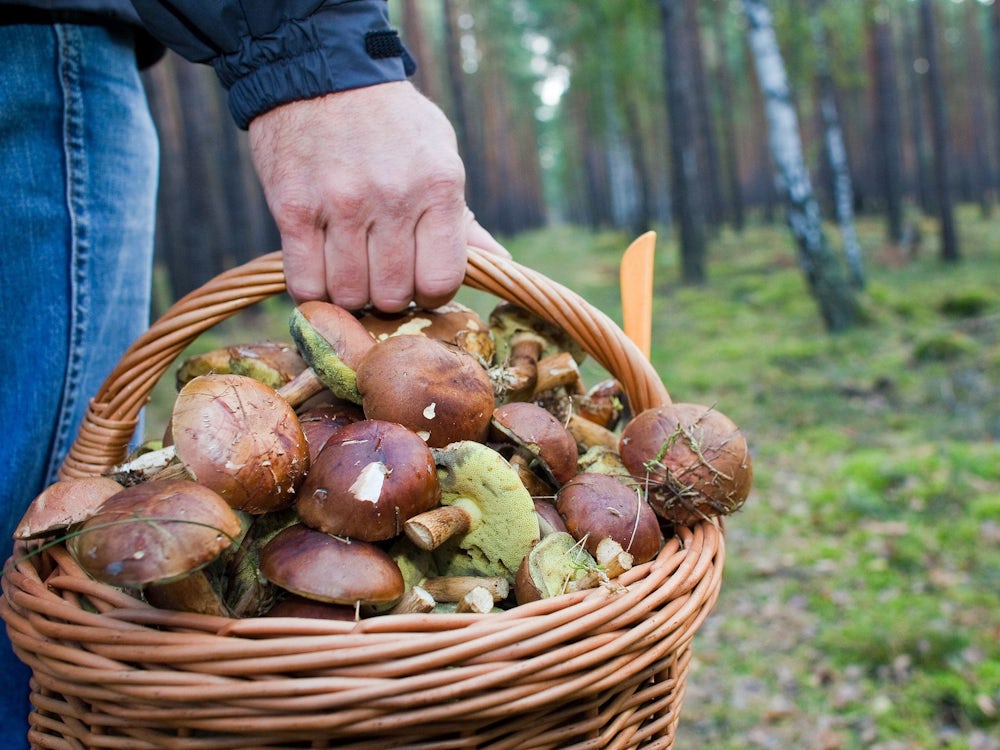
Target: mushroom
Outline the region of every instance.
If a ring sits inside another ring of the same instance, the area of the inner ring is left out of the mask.
[[[568,531],[565,521],[559,513],[554,503],[548,500],[542,499],[535,497],[533,501],[536,513],[539,521],[540,533],[542,537],[557,531],[567,532]]]
[[[213,350],[189,357],[178,368],[175,375],[178,390],[195,377],[201,375],[234,373],[253,377],[276,389],[291,380],[308,366],[292,345],[280,342],[251,342]]]
[[[364,414],[358,405],[350,403],[328,404],[314,406],[300,413],[298,419],[309,447],[310,465],[332,435],[348,424],[364,419]]]
[[[339,398],[356,403],[362,403],[356,381],[356,371],[367,351],[375,345],[374,338],[349,311],[332,303],[318,300],[312,300],[299,304],[292,312],[289,324],[290,332],[301,354],[320,381]]]
[[[510,582],[504,576],[441,576],[424,579],[418,586],[433,597],[436,602],[458,602],[475,588],[483,588],[491,594],[491,603],[502,601],[507,598],[510,592]]]
[[[433,455],[425,442],[413,432],[399,424],[380,420],[361,420],[343,427],[329,439],[319,453],[298,493],[296,506],[301,522],[320,531],[370,542],[388,540],[402,533],[403,523],[413,516],[437,506],[441,493]]]
[[[318,601],[294,594],[287,594],[280,599],[264,614],[268,617],[293,617],[319,619],[351,622],[356,620],[358,615],[357,609],[353,606]]]
[[[358,540],[345,540],[308,527],[302,524],[294,524],[281,531],[263,548],[261,556],[261,573],[274,584],[293,593],[313,600],[350,605],[383,604],[400,599],[404,592],[403,577],[398,567],[388,554],[376,545]]]
[[[109,498],[68,537],[67,548],[83,569],[94,578],[110,585],[126,587],[144,587],[154,582],[165,583],[199,570],[216,559],[241,531],[241,520],[224,499],[211,489],[188,480],[153,480],[121,490]]]
[[[516,601],[520,605],[569,592],[594,588],[602,582],[603,578],[596,561],[576,539],[566,532],[554,532],[542,538],[523,559],[517,571],[514,587]]]
[[[590,387],[584,394],[574,399],[573,410],[576,415],[608,430],[615,430],[620,422],[628,413],[628,399],[621,382],[614,378],[607,378]]]
[[[530,400],[537,391],[538,363],[546,357],[567,351],[577,363],[582,362],[585,356],[582,346],[564,331],[528,310],[509,302],[500,302],[490,313],[489,322],[496,349],[496,364],[490,372],[496,391],[506,401],[517,401]]]
[[[366,417],[399,423],[419,434],[431,447],[442,447],[456,441],[485,439],[494,406],[493,392],[488,373],[472,356],[458,347],[433,339],[412,335],[391,336],[377,344],[366,355],[357,371],[357,383]]]
[[[497,452],[485,445],[472,441],[462,441],[434,451],[442,492],[441,507],[411,518],[403,527],[407,535],[419,547],[433,550],[440,575],[504,576],[511,582],[523,557],[540,537],[540,530],[532,499],[513,468]]]
[[[122,485],[107,477],[100,476],[56,481],[44,489],[30,504],[20,521],[13,535],[14,539],[22,540],[40,538],[64,531],[69,527],[84,520],[93,514],[105,500],[123,489]]]
[[[641,412],[626,424],[622,432],[619,449],[622,461],[632,474],[646,483],[649,503],[659,516],[674,523],[687,524],[711,517],[731,513],[740,508],[748,496],[752,481],[752,464],[746,440],[733,421],[714,408],[691,403],[674,403]]]
[[[387,313],[371,309],[360,317],[360,321],[378,342],[395,335],[421,335],[455,345],[467,351],[486,367],[492,362],[495,348],[489,326],[472,308],[453,300],[439,308],[425,309],[412,306],[400,313]]]
[[[602,445],[595,445],[590,448],[578,458],[578,473],[598,473],[625,478],[632,477],[622,461],[617,449],[617,444],[613,447]]]
[[[651,560],[661,550],[663,539],[657,515],[643,498],[640,488],[628,486],[613,476],[595,473],[577,475],[559,489],[556,498],[556,508],[564,520],[569,533],[583,544],[589,553],[596,557],[599,543],[606,538],[614,539],[639,564]]]
[[[309,466],[308,446],[297,417],[291,406],[271,388],[249,377],[231,374],[198,376],[183,387],[175,400],[171,420],[172,435],[177,457],[195,480],[223,496],[234,508],[255,514],[284,508],[292,503],[296,489],[304,478]]]
[[[494,439],[510,441],[534,457],[539,467],[558,486],[566,482],[576,473],[578,456],[576,441],[563,425],[551,414],[543,408],[530,402],[512,402],[495,407],[491,421],[491,433]]]

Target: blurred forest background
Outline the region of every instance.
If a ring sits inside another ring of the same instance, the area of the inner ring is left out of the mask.
[[[456,128],[468,171],[469,202],[483,224],[507,243],[516,259],[573,289],[614,318],[620,313],[617,267],[628,239],[651,227],[659,232],[651,361],[675,399],[717,405],[746,431],[754,456],[754,490],[744,509],[727,521],[725,578],[719,603],[697,635],[676,747],[721,750],[1000,750],[1000,205],[1000,0],[589,0],[392,0],[393,18],[421,66],[415,83],[447,112]],[[247,155],[246,135],[234,129],[213,72],[169,56],[146,75],[163,144],[156,309],[227,268],[280,246]],[[268,300],[264,314],[202,337],[201,350],[264,338],[287,340],[287,300]],[[164,377],[158,413],[163,424],[176,390]]]
[[[807,280],[828,329],[849,328],[856,320],[853,290],[864,285],[864,265],[853,228],[854,217],[879,215],[886,226],[879,261],[902,263],[919,251],[926,226],[939,235],[935,244],[945,261],[961,260],[961,243],[951,211],[955,203],[976,203],[985,215],[994,210],[1000,171],[1000,4],[978,0],[772,0],[768,3],[734,0],[593,0],[587,3],[534,0],[392,0],[393,20],[421,65],[414,82],[446,111],[455,126],[468,172],[468,201],[482,223],[501,238],[558,222],[639,233],[653,227],[677,237],[683,282],[700,284],[712,271],[707,247],[724,226],[740,233],[748,222],[789,222]],[[165,281],[158,289],[157,309],[228,267],[280,246],[248,157],[246,135],[233,126],[213,71],[170,55],[145,75],[162,140],[158,259]],[[820,220],[838,228],[829,238]]]

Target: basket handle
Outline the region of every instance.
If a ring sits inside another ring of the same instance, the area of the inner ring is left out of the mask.
[[[60,469],[59,476],[64,479],[101,474],[124,461],[142,409],[155,386],[173,362],[200,334],[245,308],[285,291],[281,252],[272,252],[224,272],[179,300],[131,345],[91,401],[81,429]],[[575,292],[514,261],[470,246],[464,285],[497,296],[522,307],[567,331],[596,361],[620,381],[635,411],[671,402],[667,391],[644,354],[607,315],[593,307]]]

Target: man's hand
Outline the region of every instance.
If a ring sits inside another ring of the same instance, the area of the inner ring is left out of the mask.
[[[444,114],[407,82],[391,82],[282,105],[255,118],[248,127],[252,154],[270,209],[280,231],[288,291],[294,300],[326,299],[351,310],[370,304],[385,312],[399,311],[412,301],[423,307],[437,307],[451,299],[464,279],[468,242],[505,255],[507,251],[474,221],[464,199],[465,170],[458,153],[454,131]]]

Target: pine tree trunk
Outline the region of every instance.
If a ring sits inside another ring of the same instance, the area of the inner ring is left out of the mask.
[[[935,189],[938,216],[940,224],[941,259],[947,262],[959,261],[958,239],[953,214],[953,203],[950,180],[950,159],[947,146],[947,128],[941,68],[937,47],[936,21],[931,0],[920,0],[921,32],[925,57],[928,62],[927,82],[933,156]]]
[[[722,135],[726,166],[726,178],[728,189],[727,214],[735,232],[742,232],[745,226],[745,205],[740,177],[740,166],[735,129],[735,119],[732,115],[734,100],[733,76],[725,59],[719,59],[716,75],[719,82],[721,111],[727,114],[721,118]],[[713,28],[718,46],[722,49],[722,18],[727,6],[723,0],[716,0],[713,9]]]
[[[692,75],[689,63],[691,50],[685,30],[682,0],[661,0],[661,22],[663,38],[665,78],[672,161],[672,202],[680,239],[681,269],[683,282],[691,284],[702,283],[705,279],[706,232],[698,170],[696,140],[692,125]]]
[[[881,186],[885,204],[887,237],[889,242],[897,245],[903,242],[904,236],[901,136],[901,128],[895,58],[892,39],[892,28],[886,7],[879,5],[868,8],[871,45],[875,80],[876,151],[880,156]]]
[[[749,41],[759,82],[765,98],[771,154],[777,170],[778,191],[785,199],[787,220],[798,249],[800,262],[811,292],[819,307],[823,321],[828,331],[835,332],[850,328],[857,322],[859,309],[852,289],[844,277],[834,255],[830,251],[824,233],[819,209],[804,162],[798,119],[792,102],[784,62],[778,46],[770,11],[764,0],[742,0],[749,27]]]

